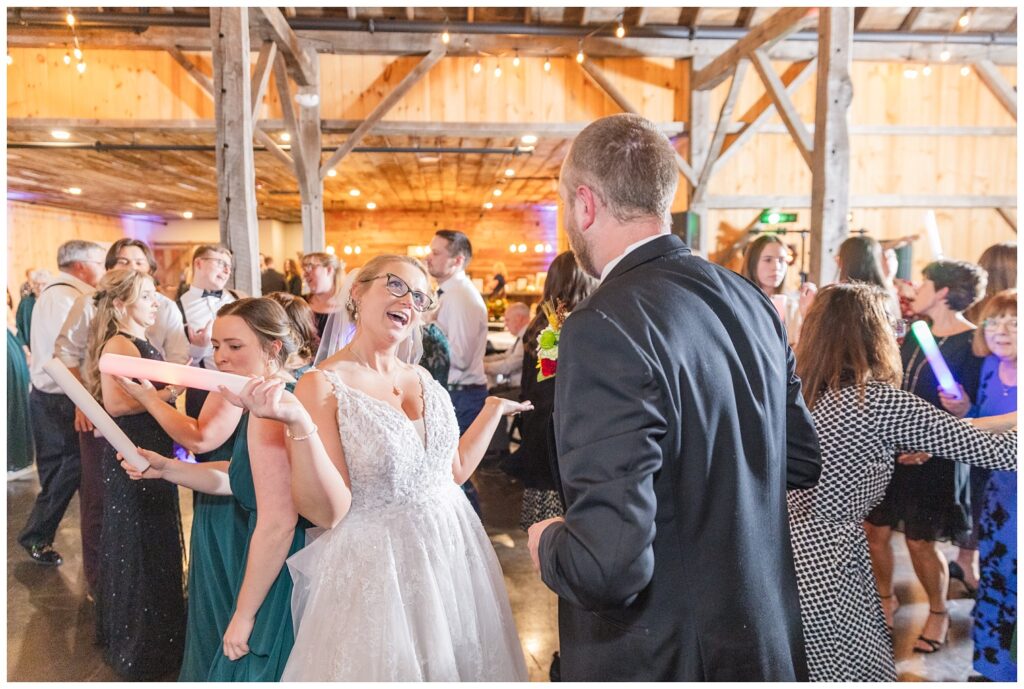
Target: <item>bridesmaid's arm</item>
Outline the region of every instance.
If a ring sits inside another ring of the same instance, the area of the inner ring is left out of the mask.
[[[276,579],[280,575],[293,540],[298,517],[291,495],[288,457],[284,444],[284,426],[278,422],[259,418],[250,418],[248,433],[251,466],[257,505],[257,521],[250,542],[246,566],[234,613],[223,637],[224,654],[233,661],[249,653],[248,640],[253,628],[255,616]]]
[[[351,505],[350,480],[337,421],[337,401],[325,376],[319,370],[303,375],[296,388],[295,394],[303,410],[302,418],[288,425],[293,438],[307,438],[302,440],[286,439],[291,464],[292,494],[299,512],[317,526],[332,528],[346,515]]]
[[[150,466],[142,473],[123,460],[119,452],[117,457],[122,467],[132,480],[149,479],[162,479],[171,483],[203,493],[214,495],[232,495],[228,473],[229,463],[224,461],[195,464],[179,461],[142,448],[137,448],[140,455],[149,462]]]

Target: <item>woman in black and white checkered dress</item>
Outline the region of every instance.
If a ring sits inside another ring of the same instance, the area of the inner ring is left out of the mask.
[[[980,430],[1007,431],[1016,425],[1016,414],[966,421],[947,414],[900,388],[901,361],[885,307],[887,295],[877,288],[862,284],[845,284],[826,287],[818,295],[805,320],[797,354],[797,369],[820,436],[823,465],[820,481],[814,488],[789,492],[788,504],[810,678],[814,681],[892,681],[896,679],[892,644],[874,579],[862,519],[883,496],[893,471],[896,450],[930,452],[970,464],[1001,469],[1016,469],[1016,432],[991,433]]]

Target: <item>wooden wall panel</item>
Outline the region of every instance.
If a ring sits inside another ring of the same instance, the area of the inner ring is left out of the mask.
[[[458,212],[430,214],[374,211],[325,212],[327,244],[335,247],[336,253],[350,267],[357,267],[373,256],[384,253],[406,254],[408,246],[428,245],[437,229],[454,229],[467,233],[474,248],[474,257],[467,272],[473,277],[490,276],[495,260],[504,262],[509,271],[508,277],[531,276],[537,272],[545,271],[558,250],[557,209],[553,208],[538,211]],[[342,248],[346,245],[362,247],[361,255],[345,255]],[[538,243],[549,243],[554,250],[550,253],[537,253],[534,249]],[[527,253],[513,253],[508,249],[512,243],[526,245]]]
[[[56,259],[58,246],[71,239],[91,240],[107,245],[123,237],[130,236],[148,241],[157,234],[161,225],[141,221],[59,209],[19,202],[7,201],[7,287],[16,301],[18,297],[18,289],[24,280],[25,271],[30,268],[44,268],[55,274],[58,270]]]

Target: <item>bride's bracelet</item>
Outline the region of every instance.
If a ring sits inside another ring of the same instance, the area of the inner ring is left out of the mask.
[[[318,427],[314,422],[313,428],[310,432],[305,435],[301,436],[295,436],[291,434],[290,428],[286,426],[286,434],[287,438],[293,441],[304,441],[310,438],[318,432]]]

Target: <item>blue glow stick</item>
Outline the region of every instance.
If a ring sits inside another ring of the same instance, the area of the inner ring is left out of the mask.
[[[926,323],[919,320],[911,325],[911,330],[915,336],[930,365],[939,385],[946,394],[956,399],[960,399],[959,387],[941,353],[935,340]]]

